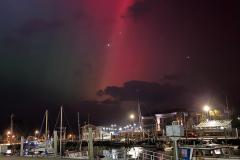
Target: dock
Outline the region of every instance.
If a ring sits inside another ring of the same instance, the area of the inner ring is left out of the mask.
[[[10,156],[12,157],[6,156],[0,156],[0,160],[60,160],[58,159],[71,160],[67,158],[52,157],[20,157]]]

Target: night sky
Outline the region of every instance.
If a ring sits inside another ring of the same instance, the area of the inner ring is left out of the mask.
[[[53,0],[10,0],[0,0],[0,104],[1,108],[0,117],[0,130],[6,129],[10,123],[10,114],[15,113],[16,126],[19,130],[40,127],[43,115],[46,108],[50,110],[51,124],[54,124],[60,107],[62,104],[73,129],[76,122],[76,112],[80,112],[82,124],[86,120],[89,114],[91,122],[98,124],[109,124],[111,120],[118,123],[127,118],[129,112],[136,112],[136,100],[138,95],[142,101],[142,109],[145,114],[170,111],[172,109],[188,109],[197,110],[207,103],[217,108],[225,107],[225,99],[227,95],[229,104],[235,114],[239,112],[240,100],[239,94],[240,88],[240,3],[236,0],[177,1],[167,0]]]

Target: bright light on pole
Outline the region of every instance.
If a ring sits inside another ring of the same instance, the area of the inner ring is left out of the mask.
[[[7,137],[7,141],[11,143],[11,138],[12,140],[11,135],[11,131],[7,131],[6,133]]]
[[[36,135],[40,133],[39,132],[38,130],[35,130],[35,133]]]
[[[135,118],[134,114],[131,114],[130,117],[131,121],[132,120]]]
[[[7,135],[10,135],[11,133],[11,131],[7,131]]]
[[[209,112],[210,108],[208,105],[205,105],[203,108],[203,109],[205,112]]]
[[[209,115],[210,107],[207,105],[206,104],[203,108],[203,111],[206,112],[207,116],[207,122],[209,118]]]
[[[133,124],[132,131],[132,137],[133,139],[134,129],[134,124],[133,126],[135,116],[133,115],[135,114],[130,114],[130,118],[132,121],[132,126]]]
[[[37,137],[39,133],[38,129],[37,131],[36,129],[34,133],[35,133],[35,137],[37,140]]]

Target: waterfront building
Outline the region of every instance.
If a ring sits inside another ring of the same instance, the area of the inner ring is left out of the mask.
[[[88,133],[89,128],[93,128],[92,129],[93,140],[110,140],[111,138],[111,133],[106,130],[105,131],[105,127],[92,125],[93,124],[88,124],[82,127],[82,139],[84,140],[88,140],[89,131]]]
[[[180,125],[181,124],[182,126],[183,122],[182,117],[181,119],[178,115],[180,114],[176,112],[173,112],[171,113],[155,114],[156,122],[156,130],[157,132],[161,132],[164,136],[165,132],[165,128],[167,125],[171,125],[173,121],[178,121]]]
[[[233,132],[231,122],[233,120],[206,120],[195,126],[195,128],[198,134],[202,136],[233,136],[232,133]]]
[[[173,121],[174,122],[184,127],[185,131],[185,136],[192,137],[197,137],[195,136],[200,135],[204,136],[206,135],[221,136],[219,135],[228,136],[234,136],[238,133],[235,133],[237,129],[232,129],[231,120],[227,119],[225,119],[222,115],[220,110],[214,109],[215,110],[210,110],[208,116],[203,112],[198,112],[194,111],[190,112],[178,112],[162,113],[154,114],[154,116],[150,116],[144,117],[142,118],[143,126],[144,131],[146,131],[150,133],[154,133],[154,135],[159,136],[165,136],[166,130],[166,126],[171,125]]]

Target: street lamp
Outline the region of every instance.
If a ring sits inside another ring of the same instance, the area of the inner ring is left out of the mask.
[[[7,135],[10,135],[11,133],[11,131],[7,131]]]
[[[73,141],[73,136],[74,135],[70,134],[68,135],[68,139]]]
[[[11,131],[7,131],[6,133],[7,137],[7,142],[10,142],[11,144]]]
[[[133,139],[134,129],[134,123],[133,125],[135,116],[134,114],[130,114],[130,118],[132,122],[133,127],[132,128],[132,137]]]
[[[37,131],[36,129],[34,133],[35,133],[35,138],[37,138],[37,136],[39,133],[38,129]]]
[[[207,121],[209,117],[209,115],[210,107],[207,105],[206,104],[203,108],[203,111],[206,112],[207,116]]]
[[[203,109],[205,112],[209,112],[210,108],[208,105],[205,105],[203,108]]]
[[[134,114],[130,114],[130,119],[133,120],[134,120],[135,117]]]

